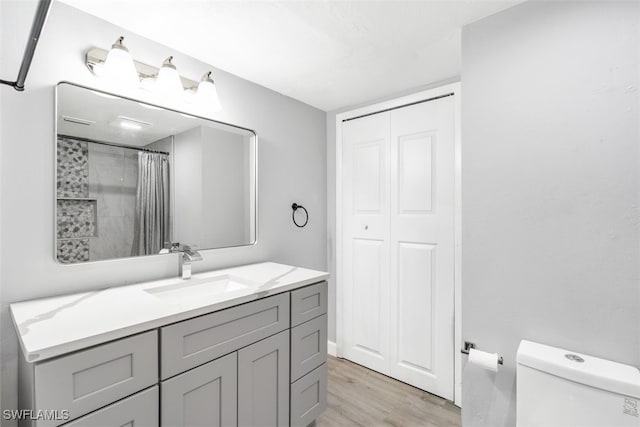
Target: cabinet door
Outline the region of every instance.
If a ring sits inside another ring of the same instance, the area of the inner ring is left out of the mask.
[[[161,385],[161,427],[200,427],[237,426],[237,352],[208,363],[165,381]]]
[[[252,426],[288,426],[289,422],[289,331],[287,330],[276,335],[258,342],[242,349],[238,353],[238,423],[239,427]]]

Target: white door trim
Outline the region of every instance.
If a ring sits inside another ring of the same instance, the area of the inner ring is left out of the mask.
[[[460,81],[395,99],[378,103],[341,113],[336,115],[336,236],[336,351],[338,358],[343,356],[343,318],[342,277],[343,271],[342,258],[343,254],[342,215],[342,122],[347,119],[369,114],[452,93],[454,94],[455,114],[455,196],[454,240],[455,246],[454,297],[454,401],[456,405],[461,406],[461,326],[462,322],[461,309],[461,191],[461,88]]]

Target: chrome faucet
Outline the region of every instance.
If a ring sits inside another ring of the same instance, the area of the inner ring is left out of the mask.
[[[179,274],[183,280],[187,280],[191,278],[192,269],[190,264],[194,261],[201,261],[202,257],[200,253],[196,250],[192,250],[191,247],[185,244],[181,244],[176,242],[171,244],[170,252],[181,252],[181,256],[179,258]]]

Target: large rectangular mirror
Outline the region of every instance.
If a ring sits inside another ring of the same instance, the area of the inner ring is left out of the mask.
[[[159,254],[163,248],[177,242],[199,249],[219,248],[254,244],[256,237],[256,134],[251,130],[190,115],[68,83],[60,83],[57,88],[56,163],[56,261],[66,264]]]

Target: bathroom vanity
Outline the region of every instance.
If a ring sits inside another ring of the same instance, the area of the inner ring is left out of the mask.
[[[274,263],[262,263],[194,275],[191,280],[170,279],[12,304],[10,308],[20,343],[22,355],[19,366],[19,409],[33,410],[32,417],[41,419],[25,421],[21,424],[36,427],[65,425],[70,426],[236,426],[306,426],[314,421],[326,406],[327,356],[327,273]]]

